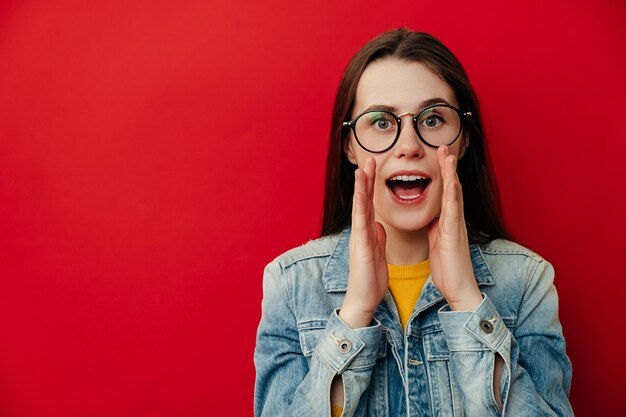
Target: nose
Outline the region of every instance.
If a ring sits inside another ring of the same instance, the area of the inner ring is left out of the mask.
[[[424,154],[424,146],[425,146],[418,136],[414,126],[413,120],[414,114],[406,112],[399,115],[398,117],[402,118],[401,129],[398,139],[393,149],[395,157],[416,158],[421,158]]]

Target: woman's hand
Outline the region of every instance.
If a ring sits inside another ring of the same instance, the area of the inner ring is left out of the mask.
[[[450,155],[447,146],[440,146],[437,152],[443,180],[442,206],[440,216],[432,221],[428,226],[429,252],[431,272],[433,283],[446,299],[452,310],[461,310],[470,311],[475,309],[483,299],[476,282],[470,257],[467,230],[464,218],[462,190],[456,171],[457,159],[454,155]]]
[[[388,271],[385,253],[386,236],[385,231],[381,224],[376,222],[373,203],[373,199],[376,165],[374,158],[368,157],[363,169],[358,168],[355,172],[355,188],[353,200],[352,219],[352,228],[349,247],[349,275],[347,292],[339,316],[352,328],[366,327],[370,324],[374,311],[388,289]]]

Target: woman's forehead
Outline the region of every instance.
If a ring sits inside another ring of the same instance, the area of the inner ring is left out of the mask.
[[[456,106],[457,102],[453,90],[444,80],[421,63],[392,59],[383,59],[372,63],[365,69],[358,83],[355,100],[355,108],[356,112],[378,105],[395,108],[399,111],[405,111],[414,112],[434,98],[443,98],[445,102]]]

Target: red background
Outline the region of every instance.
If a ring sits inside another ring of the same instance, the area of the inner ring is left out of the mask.
[[[155,416],[252,415],[254,372],[252,357],[260,311],[262,267],[282,251],[316,237],[320,223],[324,163],[332,101],[342,71],[352,54],[365,42],[382,31],[402,26],[434,33],[461,58],[481,98],[507,221],[516,238],[556,264],[561,318],[575,372],[571,400],[577,415],[616,415],[622,412],[624,326],[622,322],[624,291],[623,267],[625,198],[624,127],[626,7],[622,1],[527,0],[523,2],[421,1],[266,2],[144,1],[2,1],[0,7],[0,415],[4,417],[37,416]]]

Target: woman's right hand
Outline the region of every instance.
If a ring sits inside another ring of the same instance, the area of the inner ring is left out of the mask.
[[[363,169],[359,168],[355,171],[355,189],[353,198],[352,221],[352,227],[349,248],[349,275],[347,291],[339,316],[352,328],[357,328],[369,326],[376,308],[388,289],[388,270],[385,253],[386,235],[383,226],[375,220],[375,213],[373,203],[373,199],[376,165],[374,158],[368,157]]]

